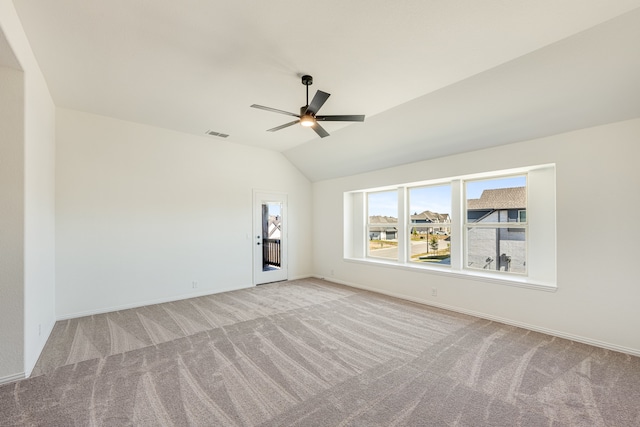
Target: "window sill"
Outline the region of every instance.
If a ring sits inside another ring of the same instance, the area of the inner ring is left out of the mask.
[[[406,271],[419,272],[477,281],[537,290],[549,292],[556,292],[558,288],[555,283],[536,281],[526,277],[521,277],[513,275],[501,275],[501,274],[454,270],[448,268],[429,266],[402,264],[396,262],[367,258],[343,258],[347,262],[366,265],[373,265],[388,268],[392,268]]]

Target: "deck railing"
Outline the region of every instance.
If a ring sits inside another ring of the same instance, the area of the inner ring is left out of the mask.
[[[263,264],[264,266],[268,265],[276,267],[281,267],[281,243],[280,239],[263,239]]]

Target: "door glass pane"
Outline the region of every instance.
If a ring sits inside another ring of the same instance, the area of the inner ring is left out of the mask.
[[[281,203],[262,203],[262,267],[263,271],[278,270],[281,268],[281,252],[282,214],[282,208]]]

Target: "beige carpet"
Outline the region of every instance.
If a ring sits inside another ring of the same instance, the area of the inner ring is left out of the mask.
[[[174,426],[640,426],[640,359],[518,328],[311,279],[271,284],[250,289],[71,320],[57,323],[32,378],[0,387],[0,425],[85,426],[169,425]]]

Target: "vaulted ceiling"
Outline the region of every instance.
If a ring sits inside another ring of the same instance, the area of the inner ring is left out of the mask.
[[[640,0],[543,0],[531,1],[477,0],[435,1],[327,0],[315,3],[284,0],[261,1],[143,0],[13,0],[55,102],[59,106],[204,136],[208,129],[230,135],[224,140],[283,152],[311,181],[320,180],[632,118],[640,116]],[[265,130],[287,122],[292,118],[248,107],[255,103],[296,113],[305,102],[305,87],[299,82],[302,74],[314,75],[311,95],[319,89],[332,94],[320,114],[367,114],[365,123],[322,123],[331,136],[321,139],[311,130],[296,125],[274,133]]]

